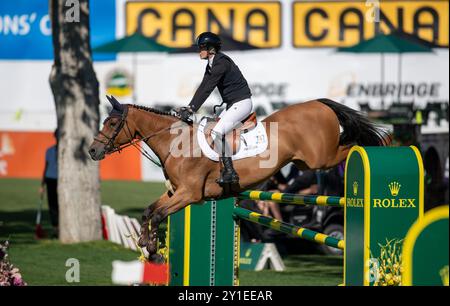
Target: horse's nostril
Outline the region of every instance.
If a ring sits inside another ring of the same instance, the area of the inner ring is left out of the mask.
[[[92,147],[89,151],[90,154],[95,154],[96,150],[93,148]]]

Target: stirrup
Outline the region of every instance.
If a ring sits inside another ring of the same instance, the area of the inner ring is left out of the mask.
[[[230,171],[229,173],[222,173],[220,174],[220,178],[216,180],[216,183],[223,187],[224,185],[229,184],[238,184],[239,182],[239,177],[237,173],[235,171],[234,173]],[[227,176],[229,177],[226,177]]]

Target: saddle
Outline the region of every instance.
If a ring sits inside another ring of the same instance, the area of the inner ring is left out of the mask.
[[[240,145],[240,135],[246,133],[251,130],[255,128],[257,124],[257,120],[256,113],[252,111],[252,113],[243,120],[242,120],[240,125],[233,129],[233,131],[228,133],[225,137],[225,141],[227,142],[228,147],[232,149],[233,156],[239,149]],[[208,123],[205,129],[206,139],[210,147],[214,150],[214,142],[212,136],[212,131],[218,122],[220,118],[208,118],[207,123]],[[222,153],[218,151],[219,155]]]

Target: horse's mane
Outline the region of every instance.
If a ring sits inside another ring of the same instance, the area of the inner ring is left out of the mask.
[[[129,105],[129,106],[137,109],[142,110],[149,112],[155,113],[155,114],[168,116],[179,119],[178,118],[170,112],[166,111],[164,111],[149,107],[140,105],[130,104]]]

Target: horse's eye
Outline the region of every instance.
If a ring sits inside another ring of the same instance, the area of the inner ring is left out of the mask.
[[[110,125],[112,127],[114,127],[116,124],[116,122],[111,122]]]

